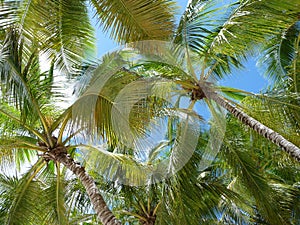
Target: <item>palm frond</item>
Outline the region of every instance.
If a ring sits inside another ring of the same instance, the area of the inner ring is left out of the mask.
[[[42,194],[41,199],[43,199],[42,205],[43,209],[43,224],[66,224],[68,223],[68,219],[67,217],[65,201],[66,199],[65,195],[67,190],[66,189],[67,185],[66,184],[66,180],[64,176],[65,175],[60,172],[61,168],[59,168],[59,164],[56,164],[56,175],[54,174],[48,173],[47,180],[46,178],[47,185],[43,191],[43,196]]]
[[[292,217],[293,211],[295,208],[295,204],[297,204],[299,196],[299,190],[292,185],[276,182],[276,179],[275,181],[270,183],[272,190],[277,194],[273,197],[279,202],[280,202],[280,206],[281,216],[287,221]]]
[[[221,200],[230,204],[233,202],[238,202],[239,196],[227,188],[222,182],[222,181],[215,178],[209,169],[202,171],[202,159],[204,147],[202,145],[206,145],[208,141],[205,132],[199,137],[198,147],[188,163],[176,174],[161,184],[162,192],[161,197],[162,204],[158,210],[157,219],[157,224],[184,224],[207,224],[207,221],[213,220],[215,225],[218,223],[219,209],[219,204]]]
[[[273,79],[277,83],[282,83],[282,81],[288,79],[289,75],[291,80],[297,88],[299,85],[299,83],[292,74],[297,74],[297,68],[292,65],[298,61],[299,61],[299,55],[297,55],[297,50],[299,47],[299,42],[296,40],[299,39],[299,21],[287,29],[282,31],[282,32],[275,36],[265,44],[263,54],[261,54],[259,63],[261,67],[265,68],[265,75]]]
[[[131,224],[138,224],[138,221],[145,221],[151,217],[151,216],[156,217],[155,224],[199,224],[200,221],[205,221],[204,217],[213,215],[216,220],[216,216],[214,213],[215,207],[218,203],[218,200],[222,194],[233,197],[233,194],[230,190],[226,191],[226,187],[219,183],[208,182],[208,180],[198,181],[198,172],[197,168],[201,157],[200,151],[193,155],[192,160],[187,163],[183,169],[173,176],[158,183],[150,183],[146,186],[132,187],[116,183],[111,183],[107,182],[102,186],[109,191],[110,194],[104,192],[105,196],[107,194],[109,198],[117,198],[112,204],[117,213],[119,208],[121,214],[120,216],[123,222],[128,222]],[[214,188],[214,194],[210,193]],[[109,197],[111,193],[113,196]],[[127,210],[128,204],[130,206]]]
[[[74,218],[72,218],[71,222],[70,220],[68,224],[71,225],[77,225],[81,223],[85,223],[89,225],[96,225],[97,223],[95,217],[95,215],[93,214],[86,214],[88,215],[78,216]]]
[[[18,43],[18,35],[13,30],[8,33],[6,44],[4,46],[5,56],[2,61],[1,70],[1,89],[2,93],[1,98],[1,113],[11,121],[18,122],[22,126],[37,135],[41,140],[45,141],[43,135],[34,127],[42,128],[46,135],[49,135],[49,128],[52,122],[50,118],[57,116],[58,112],[54,112],[53,102],[57,96],[53,82],[53,73],[54,67],[52,66],[48,72],[40,73],[39,55],[35,52],[31,53],[29,60],[24,62],[22,47],[22,42]],[[18,114],[14,113],[17,111],[21,112]]]
[[[45,101],[46,97],[38,94],[38,91],[45,89],[45,84],[48,85],[50,84],[45,82],[48,80],[46,78],[45,81],[41,80],[39,72],[39,66],[37,56],[35,52],[32,53],[29,61],[25,63],[25,67],[22,61],[22,44],[18,44],[16,32],[12,31],[8,33],[7,44],[4,46],[7,46],[6,53],[7,51],[7,56],[1,66],[1,77],[2,83],[1,88],[2,94],[3,92],[2,98],[6,103],[13,104],[21,113],[21,119],[24,123],[27,119],[28,120],[34,123],[39,118],[46,130],[47,126],[45,119],[40,110],[39,103],[42,96]],[[38,96],[34,96],[35,93]]]
[[[20,177],[10,177],[0,174],[0,180],[1,186],[0,191],[1,195],[0,212],[0,221],[4,224],[39,224],[43,225],[52,224],[78,224],[75,222],[87,222],[95,219],[93,214],[91,214],[91,207],[88,206],[89,202],[87,196],[84,192],[83,188],[78,188],[78,181],[74,182],[74,179],[67,174],[65,169],[58,173],[57,170],[51,169],[51,162],[46,168],[46,164],[43,160],[39,160],[36,164],[31,167],[28,172]],[[65,205],[68,201],[69,205]],[[82,200],[82,195],[85,200]]]
[[[252,142],[248,142],[250,137],[244,133],[237,130],[233,125],[234,123],[232,122],[230,127],[232,128],[226,132],[226,138],[222,152],[222,157],[225,161],[231,168],[236,180],[231,187],[235,191],[241,194],[246,199],[248,199],[250,204],[254,205],[254,210],[258,210],[263,219],[272,224],[284,224],[284,216],[276,213],[280,211],[281,204],[274,199],[274,196],[278,196],[278,193],[275,192],[270,185],[266,177],[261,174],[257,168],[257,164],[253,158],[253,153],[248,150],[252,148],[251,143]],[[241,191],[246,188],[247,191]],[[253,212],[250,212],[250,215],[253,215]]]
[[[13,26],[18,32],[21,38],[24,39],[24,46],[23,50],[24,58],[29,59],[31,53],[34,49],[38,48],[50,61],[55,60],[56,66],[60,69],[68,73],[76,73],[78,72],[76,68],[82,61],[84,57],[89,58],[93,54],[94,42],[93,31],[88,16],[86,2],[82,0],[75,1],[63,0],[49,1],[45,2],[25,0],[27,1],[18,1],[18,9],[13,11],[13,15],[15,19],[13,22]],[[8,6],[8,8],[14,9],[13,6]],[[0,27],[3,29],[6,27]]]
[[[205,51],[206,47],[206,40],[208,36],[212,34],[215,27],[223,22],[222,18],[220,18],[220,8],[217,8],[215,3],[211,1],[207,1],[190,1],[184,13],[181,18],[179,25],[176,31],[176,34],[174,40],[175,43],[183,46],[183,47],[199,53],[200,55]],[[224,10],[228,6],[223,6],[222,8],[223,12]]]
[[[257,172],[268,184],[271,189],[271,196],[268,197],[274,198],[277,203],[276,210],[280,211],[280,214],[284,221],[289,221],[293,218],[294,222],[295,220],[294,210],[297,211],[298,192],[297,188],[294,190],[295,185],[299,179],[297,172],[299,164],[291,160],[278,148],[254,132],[246,133],[250,131],[239,128],[239,132],[236,122],[229,117],[227,127],[227,134],[229,139],[234,141],[229,143],[233,149],[236,145],[243,153],[248,154],[248,158],[245,154],[245,159],[250,158],[254,161],[252,163]],[[257,223],[268,220],[264,214],[260,211],[259,207],[255,207],[251,210],[244,210],[250,214],[248,215],[253,215],[258,214],[252,218],[257,221]],[[236,181],[241,179],[242,177],[241,169],[239,168],[238,177],[234,178],[230,185],[233,189],[235,187]],[[243,195],[245,191],[244,187],[241,183],[237,191]],[[283,102],[279,103],[281,108],[286,108]],[[277,119],[274,117],[269,115],[271,121]],[[235,173],[230,172],[230,176],[236,176]],[[225,167],[225,173],[227,173],[228,167]],[[253,204],[252,201],[247,203],[250,205]],[[275,116],[278,111],[274,111]],[[244,191],[240,192],[241,187]],[[268,113],[267,111],[259,113]],[[230,154],[228,157],[233,158]],[[245,197],[249,200],[252,198]],[[274,102],[272,107],[275,107]],[[289,133],[293,135],[293,132]]]
[[[1,130],[1,134],[4,136],[12,137],[20,135],[28,135],[28,133],[34,135],[41,140],[45,141],[45,137],[42,134],[38,129],[36,129],[34,125],[30,125],[24,124],[24,123],[20,118],[20,113],[13,107],[2,102],[1,106],[0,107],[0,112]]]
[[[176,35],[173,41],[179,45],[186,49],[186,51],[197,52],[198,58],[193,60],[189,59],[191,64],[195,64],[199,66],[199,60],[202,61],[200,71],[202,79],[206,79],[211,75],[221,78],[226,74],[229,74],[234,67],[238,68],[243,66],[237,59],[235,55],[229,55],[224,52],[212,53],[209,46],[211,43],[210,39],[217,34],[220,28],[227,20],[231,11],[235,9],[238,3],[234,3],[226,5],[223,4],[222,7],[217,6],[217,2],[207,1],[191,1],[181,19],[180,24],[176,32]]]
[[[234,88],[221,86],[219,86],[216,88],[222,92],[222,94],[223,94],[227,96],[236,101],[241,101],[246,97],[250,95],[250,96],[254,95],[252,93],[242,90]]]
[[[173,90],[176,95],[176,84],[170,81],[160,82],[156,82],[155,77],[145,72],[147,65],[143,64],[135,65],[136,60],[140,62],[140,54],[135,52],[131,53],[125,50],[120,52],[115,52],[105,56],[101,64],[90,74],[87,82],[86,79],[82,82],[84,87],[78,87],[78,92],[81,92],[80,97],[72,106],[69,110],[71,112],[66,115],[73,121],[74,127],[81,128],[88,131],[89,135],[94,134],[102,135],[110,144],[114,144],[116,140],[127,136],[129,140],[129,135],[134,129],[138,131],[135,136],[139,134],[145,134],[145,130],[153,117],[160,115],[157,110],[158,106],[167,105],[172,97],[168,91]],[[130,120],[130,128],[126,125]],[[129,128],[124,132],[124,128]],[[133,65],[132,69],[129,65]],[[129,69],[125,68],[129,66]]]
[[[289,94],[284,92],[281,93],[276,90],[271,91],[264,94],[250,97],[244,99],[243,103],[248,110],[250,114],[269,126],[271,128],[285,136],[294,143],[298,146],[300,145],[299,138],[299,129],[300,125],[299,123],[300,119],[299,110],[300,110],[299,103],[300,98],[298,94],[294,93]]]
[[[0,30],[6,29],[8,27],[15,23],[17,19],[17,12],[20,1],[18,0],[16,1],[4,1],[0,2],[1,7],[0,8],[0,12],[1,16],[0,21]]]
[[[249,212],[252,212],[250,204],[248,205],[243,197],[237,193],[236,194],[239,199],[238,201],[231,201],[233,200],[227,198],[223,198],[220,202],[218,206],[221,215],[218,224],[235,224],[248,225],[252,224],[252,220],[253,220],[250,215],[249,217]]]
[[[126,154],[119,149],[114,149],[114,153],[107,150],[110,148],[103,146],[81,145],[80,144],[79,148],[85,157],[84,158],[87,169],[93,171],[100,174],[110,181],[114,181],[120,183],[132,186],[143,184],[147,181],[148,177],[152,170],[151,166],[145,164],[137,161],[132,155]]]
[[[111,149],[106,145],[99,149],[97,146],[93,147],[90,145],[79,145],[81,152],[86,152],[82,148],[89,150],[86,161],[89,166],[90,163],[92,169],[100,172],[108,179],[131,185],[141,185],[150,182],[158,182],[174,174],[181,169],[190,158],[196,148],[197,139],[199,134],[198,130],[200,125],[201,119],[196,113],[191,110],[170,109],[166,109],[164,120],[164,124],[170,126],[170,121],[172,127],[176,126],[176,132],[169,134],[163,125],[158,125],[159,131],[148,131],[146,137],[140,136],[136,141],[135,136],[130,130],[119,135],[127,139],[121,138],[121,147]],[[157,140],[153,137],[157,137],[162,135],[163,141]],[[154,126],[158,124],[153,123]]]
[[[100,24],[105,32],[109,31],[112,38],[121,43],[126,43],[143,40],[167,40],[171,35],[173,30],[174,22],[173,14],[174,12],[174,4],[172,1],[166,0],[153,1],[137,0],[126,1],[122,0],[107,1],[91,0],[92,3],[97,12],[96,16],[98,17]]]
[[[42,219],[40,223],[41,225],[54,224],[76,224],[76,222],[90,222],[95,221],[96,217],[93,213],[91,204],[88,196],[84,188],[78,179],[74,178],[74,176],[70,174],[66,168],[62,167],[59,168],[59,165],[52,162],[48,162],[47,167],[43,167],[41,171],[37,175],[35,179],[43,184],[43,193],[39,197],[40,201],[36,204],[40,204],[40,212]]]
[[[34,165],[28,173],[19,180],[18,178],[11,178],[9,183],[6,178],[2,176],[1,183],[5,184],[1,186],[2,192],[1,197],[4,197],[1,201],[1,218],[4,224],[30,224],[34,223],[38,224],[41,222],[40,205],[35,203],[39,202],[39,198],[42,194],[43,189],[41,183],[34,180],[35,175],[40,171],[41,166],[43,166],[43,162],[40,161]]]
[[[260,43],[265,41],[267,37],[278,34],[283,30],[289,28],[298,19],[299,7],[299,2],[296,0],[289,1],[284,4],[280,1],[276,0],[270,1],[241,1],[238,7],[234,8],[226,21],[212,37],[210,45],[210,51],[217,53],[225,54],[230,56],[234,56],[244,54],[248,47],[255,43]]]
[[[64,185],[66,185],[64,192],[65,190],[65,200],[67,207],[67,212],[70,224],[72,220],[74,222],[85,217],[93,217],[94,221],[96,219],[96,215],[95,214],[91,214],[92,212],[92,206],[89,198],[82,184],[78,180],[71,177],[68,177],[66,172],[65,177],[68,182],[64,183]],[[65,173],[64,169],[62,173]]]
[[[80,0],[74,1],[64,0],[62,1],[49,1],[51,6],[50,10],[53,15],[54,20],[47,20],[46,26],[48,38],[50,37],[45,43],[48,48],[45,49],[46,55],[50,55],[51,48],[55,51],[51,54],[55,54],[55,61],[59,68],[68,72],[71,73],[77,72],[76,67],[83,59],[88,60],[94,52],[94,44],[93,29],[90,24],[88,16],[86,1]]]
[[[299,6],[297,1],[291,1],[285,5],[280,1],[275,0],[273,1],[233,1],[229,4],[219,8],[210,1],[191,1],[184,14],[181,19],[174,41],[177,44],[181,45],[188,50],[197,52],[202,60],[202,77],[206,78],[211,75],[221,78],[225,75],[230,73],[233,67],[241,68],[241,61],[245,59],[248,53],[252,51],[255,44],[261,44],[275,36],[280,35],[288,29],[293,24],[297,21],[299,11],[298,10]],[[208,73],[204,76],[205,70]],[[282,11],[286,12],[283,15]]]
[[[0,159],[1,167],[5,167],[4,168],[10,164],[15,164],[18,170],[19,169],[20,170],[22,164],[26,162],[28,162],[35,156],[35,152],[36,150],[40,151],[44,151],[43,149],[37,146],[37,142],[39,141],[34,138],[24,136],[20,136],[8,137],[3,136],[0,140]]]
[[[111,114],[114,107],[117,111],[122,111],[119,105],[115,104],[115,99],[119,92],[124,87],[130,82],[138,78],[134,75],[123,71],[119,69],[113,76],[106,79],[108,74],[99,74],[99,76],[96,75],[97,78],[82,96],[71,106],[72,112],[69,116],[71,116],[72,123],[74,127],[82,128],[91,136],[98,134],[100,136],[102,136],[107,139],[110,144],[115,144],[116,138],[113,128]]]

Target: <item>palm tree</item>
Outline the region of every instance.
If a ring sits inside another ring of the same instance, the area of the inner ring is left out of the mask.
[[[277,146],[273,145],[265,139],[261,137],[255,132],[250,132],[244,127],[240,126],[237,119],[229,115],[228,120],[229,129],[226,130],[227,133],[225,139],[224,144],[220,152],[217,165],[218,168],[224,168],[223,179],[230,181],[230,189],[240,194],[244,197],[244,202],[248,202],[251,206],[250,211],[251,219],[245,224],[264,224],[296,224],[298,223],[293,211],[297,214],[298,209],[299,189],[296,184],[299,177],[292,172],[298,169],[298,163],[290,160]],[[290,177],[286,175],[284,171],[291,173]]]
[[[56,172],[59,180],[60,163],[62,163],[81,179],[89,195],[100,220],[105,224],[119,224],[106,205],[93,180],[85,171],[83,167],[75,163],[72,157],[68,153],[75,147],[65,145],[75,135],[71,133],[69,137],[63,137],[67,124],[66,116],[70,114],[70,109],[61,115],[52,107],[46,96],[53,95],[51,85],[53,81],[53,73],[55,68],[64,73],[78,74],[78,68],[84,57],[87,61],[93,52],[94,44],[93,31],[88,16],[88,8],[87,1],[1,1],[1,20],[0,24],[1,36],[1,76],[2,82],[1,87],[2,95],[1,116],[6,125],[1,128],[3,158],[19,157],[18,150],[14,153],[11,149],[25,149],[25,154],[29,149],[45,153],[41,156],[47,162],[52,159],[58,167]],[[112,37],[119,42],[124,42],[152,38],[166,39],[171,33],[173,26],[173,3],[162,1],[133,1],[124,3],[123,1],[90,1],[101,24],[104,24],[104,30],[109,30]],[[39,55],[45,56],[51,65],[49,72],[41,74],[39,70]],[[60,125],[61,126],[58,137],[54,137]]]
[[[233,8],[234,12],[228,17],[224,24],[216,28],[216,32],[213,33],[207,29],[202,21],[203,17],[209,19],[206,13],[210,10],[204,2],[202,12],[194,15],[189,11],[193,11],[193,7],[197,7],[197,3],[195,0],[195,4],[190,4],[190,9],[181,21],[182,27],[180,27],[175,42],[188,47],[201,56],[203,60],[202,72],[199,79],[192,81],[195,85],[191,91],[197,92],[197,90],[203,91],[210,98],[220,105],[225,108],[243,123],[255,130],[260,134],[279,146],[286,151],[296,159],[299,160],[299,147],[288,141],[280,135],[262,124],[258,121],[248,116],[241,110],[233,104],[215,93],[209,86],[203,83],[213,74],[217,77],[222,78],[224,72],[230,72],[230,65],[234,66],[238,65],[237,57],[245,57],[246,49],[251,45],[257,41],[268,39],[283,33],[290,29],[298,20],[299,11],[292,12],[298,4],[297,2],[290,2],[282,6],[282,3],[277,1],[267,2],[255,2],[248,4],[244,2]],[[267,10],[270,9],[279,10],[284,7],[288,7],[287,11],[291,12],[286,25],[280,24],[272,24],[273,19],[282,21],[279,15]],[[243,27],[242,21],[249,21],[256,16],[257,20],[249,27],[246,22]],[[264,10],[264,19],[262,22],[257,16]],[[271,30],[259,30],[266,26],[270,26]],[[237,26],[231,26],[236,23],[240,25]],[[282,31],[277,34],[275,33],[282,29]],[[200,34],[207,32],[207,35]],[[250,10],[253,7],[255,11]],[[197,95],[201,96],[201,92]],[[260,27],[263,22],[264,25]]]
[[[261,65],[265,65],[267,75],[274,80],[274,85],[259,98],[248,99],[245,103],[249,109],[249,113],[253,115],[271,128],[286,136],[297,145],[300,146],[299,137],[299,92],[299,61],[300,59],[298,51],[299,45],[299,20],[282,33],[275,36],[264,46],[264,50],[260,62]],[[267,99],[263,97],[267,95]]]
[[[39,71],[39,65],[37,53],[32,53],[30,61],[23,64],[22,58],[22,54],[16,40],[18,36],[13,31],[8,34],[6,42],[3,48],[3,53],[1,69],[1,78],[4,81],[1,86],[2,93],[1,100],[1,117],[4,122],[1,128],[1,149],[5,149],[2,157],[17,157],[17,155],[23,156],[32,154],[32,150],[41,152],[44,163],[40,166],[31,175],[31,181],[40,170],[46,165],[45,162],[52,160],[56,163],[57,169],[57,179],[61,180],[60,169],[60,164],[64,165],[72,171],[81,180],[89,195],[101,220],[106,224],[119,224],[106,205],[97,188],[93,180],[85,171],[83,167],[75,163],[73,159],[67,152],[73,150],[74,146],[67,146],[67,142],[72,138],[73,134],[63,140],[63,134],[65,127],[64,115],[68,113],[68,111],[59,118],[59,111],[53,113],[54,107],[48,97],[52,95],[53,69],[46,73],[41,74]],[[62,123],[58,136],[54,133],[60,123]],[[57,209],[60,210],[59,205],[57,205]],[[61,203],[58,200],[57,204]]]
[[[221,92],[230,96],[240,97],[247,93],[231,88],[214,86],[209,82],[211,78],[221,78],[230,72],[233,67],[240,67],[240,58],[244,58],[253,45],[272,38],[289,30],[298,19],[298,10],[296,1],[283,6],[278,1],[268,2],[264,1],[245,2],[231,6],[232,14],[227,15],[225,24],[220,18],[221,25],[214,29],[208,29],[210,25],[208,16],[219,10],[211,8],[207,2],[192,1],[181,21],[178,31],[173,43],[155,41],[138,43],[131,45],[117,56],[112,57],[119,59],[126,55],[127,63],[123,61],[114,67],[102,64],[95,73],[92,81],[93,87],[84,93],[84,97],[93,96],[104,102],[109,103],[112,111],[117,108],[121,110],[118,104],[122,103],[124,107],[129,106],[123,112],[135,111],[138,107],[140,119],[149,117],[149,103],[140,104],[141,96],[152,97],[156,95],[167,100],[166,90],[170,90],[179,95],[181,99],[184,94],[193,103],[204,99],[214,114],[214,102],[228,110],[243,123],[278,145],[292,155],[295,159],[299,160],[299,147],[288,141],[280,135],[246,114],[247,110],[243,110],[236,102],[216,93]],[[236,155],[232,161],[231,168],[235,164],[244,168],[243,173],[244,177],[242,181],[253,194],[257,204],[252,212],[258,210],[256,221],[264,217],[271,224],[284,224],[286,216],[278,216],[274,201],[264,204],[263,196],[265,192],[274,193],[275,189],[280,192],[288,191],[292,193],[295,189],[280,184],[282,188],[272,187],[266,182],[262,176],[255,171],[255,163],[239,151],[231,151]],[[144,207],[137,216],[145,223],[152,224],[157,203],[151,207]],[[252,21],[254,29],[249,30],[249,26],[242,27],[241,21]],[[179,111],[183,112],[190,116],[196,116],[197,113],[192,112],[191,108],[183,110],[179,107]],[[294,103],[284,105],[291,111],[298,108],[294,98]],[[122,124],[122,116],[120,112],[115,119],[120,127],[124,128]],[[275,10],[281,11],[284,6],[289,13],[288,18]],[[146,82],[141,82],[146,88],[137,89],[133,87],[141,87],[137,81],[145,80]],[[254,186],[260,187],[261,192],[256,192],[250,189]],[[99,77],[103,79],[107,86],[97,83]],[[134,119],[134,112],[128,116],[131,124]],[[103,171],[102,165],[94,164],[98,170]],[[159,102],[164,108],[168,105],[154,99],[155,103]],[[258,19],[261,14],[265,15],[263,20]],[[269,194],[265,199],[271,199],[273,194]],[[133,124],[139,128],[145,124]],[[106,176],[116,176],[115,169],[112,174]],[[282,21],[278,24],[273,24],[274,21]],[[269,99],[262,95],[258,98]],[[88,121],[87,115],[82,121]],[[126,128],[124,133],[131,133]],[[122,115],[127,119],[128,114]],[[143,48],[148,44],[150,48]],[[127,100],[121,96],[126,95]],[[239,23],[238,27],[232,26]],[[128,145],[129,140],[124,140]],[[108,92],[113,88],[114,92]],[[100,103],[98,109],[102,109]],[[239,174],[237,169],[234,173]],[[112,63],[112,59],[107,61]],[[121,91],[126,88],[126,92]],[[297,145],[297,140],[293,139]],[[203,19],[206,23],[202,24]],[[131,47],[132,52],[128,51]],[[133,84],[129,85],[132,80]]]
[[[59,175],[57,177],[56,174],[54,164],[50,163],[46,168],[44,160],[38,160],[33,166],[21,176],[9,176],[1,174],[0,178],[1,188],[0,220],[2,224],[73,224],[78,224],[81,222],[85,222],[88,224],[94,224],[91,222],[95,221],[95,215],[91,213],[90,202],[88,197],[84,191],[84,187],[78,183],[78,179],[70,176],[65,168],[59,171]]]
[[[230,13],[225,14],[223,19],[218,13],[220,9],[214,8],[206,1],[191,1],[191,2],[181,20],[176,34],[170,48],[158,43],[156,48],[162,48],[159,53],[153,53],[158,58],[154,59],[145,57],[144,64],[141,59],[138,66],[133,66],[133,72],[144,69],[143,74],[148,70],[156,70],[158,76],[167,79],[173,80],[182,87],[191,98],[192,102],[204,99],[212,100],[230,112],[244,124],[245,124],[280,147],[294,158],[300,160],[300,151],[298,147],[279,134],[248,115],[238,107],[236,103],[229,100],[217,93],[218,91],[233,92],[237,91],[222,88],[214,87],[210,84],[210,79],[218,79],[229,73],[233,67],[241,67],[240,58],[246,58],[248,50],[252,49],[253,44],[276,37],[289,30],[298,20],[299,13],[297,9],[298,1],[292,2],[283,6],[278,1],[267,2],[263,1],[250,3],[245,1],[240,3],[233,4],[229,6]],[[290,15],[285,17],[282,13],[275,14],[276,10],[282,10],[285,6]],[[167,58],[177,49],[178,55],[172,58]],[[258,15],[263,12],[265,15],[261,21]],[[213,14],[217,14],[214,18],[215,23],[210,22]],[[297,79],[297,70],[291,74]],[[295,69],[297,62],[296,58],[293,62]],[[299,43],[294,37],[296,44],[296,50]],[[250,28],[248,25],[249,21],[253,22]],[[274,21],[281,21],[281,23],[273,24]],[[243,26],[243,21],[247,21]],[[265,27],[270,27],[270,29],[265,29]],[[233,24],[239,24],[234,27]],[[152,63],[146,62],[152,60]],[[129,62],[133,64],[136,62]]]
[[[197,148],[188,163],[179,171],[171,177],[156,183],[150,183],[146,186],[132,187],[112,182],[108,179],[99,178],[102,188],[109,196],[113,195],[111,203],[123,224],[201,224],[297,224],[299,220],[297,216],[299,211],[299,189],[297,183],[299,179],[297,172],[299,165],[288,159],[286,155],[277,147],[255,133],[251,133],[244,127],[240,126],[239,121],[230,115],[227,119],[228,126],[222,148],[213,164],[204,170],[200,170],[203,153],[208,142],[209,132],[201,134]],[[93,165],[87,163],[87,165],[102,177],[103,172],[98,172],[99,165],[95,163],[99,161],[100,155]],[[91,157],[97,157],[97,151]]]
[[[0,27],[1,33],[9,27],[14,27],[19,33],[21,39],[23,39],[23,46],[24,58],[28,59],[31,53],[37,49],[40,53],[44,54],[49,61],[53,61],[62,71],[70,73],[78,73],[76,67],[81,64],[83,57],[86,61],[94,54],[94,36],[92,27],[89,18],[88,11],[91,9],[105,32],[110,32],[110,36],[120,43],[128,42],[147,39],[167,39],[172,33],[173,27],[174,7],[174,3],[170,1],[144,1],[140,0],[130,1],[103,1],[95,0],[87,1],[83,0],[43,1],[26,1],[16,0],[14,1],[1,1],[0,13],[1,11]]]
[[[297,20],[298,10],[297,1],[291,1],[284,6],[280,1],[242,1],[231,5],[229,14],[225,18],[215,17],[213,22],[210,18],[219,10],[211,8],[208,1],[192,1],[182,18],[171,46],[180,47],[169,54],[165,49],[159,51],[155,59],[134,53],[134,55],[146,60],[136,63],[136,59],[124,61],[124,57],[116,57],[117,65],[112,62],[96,71],[96,76],[102,73],[101,82],[109,86],[96,84],[83,93],[78,101],[64,112],[53,116],[53,109],[49,105],[50,88],[45,88],[51,80],[53,69],[40,80],[37,57],[40,52],[45,53],[54,64],[69,72],[74,72],[72,65],[80,61],[83,51],[92,42],[88,23],[79,24],[87,19],[85,8],[82,1],[74,3],[52,1],[42,5],[25,1],[4,1],[2,30],[14,25],[21,34],[11,33],[10,37],[17,39],[4,46],[0,59],[4,84],[1,88],[3,95],[1,114],[6,125],[1,129],[3,146],[7,149],[31,149],[42,153],[41,157],[46,161],[50,160],[64,165],[77,175],[85,186],[100,220],[105,224],[119,224],[103,200],[93,180],[85,171],[83,167],[75,163],[71,154],[74,149],[83,148],[90,150],[98,149],[103,159],[107,159],[111,168],[117,168],[111,162],[135,164],[134,169],[144,167],[123,152],[114,153],[100,149],[94,146],[71,142],[74,137],[82,138],[81,133],[94,137],[99,134],[112,150],[120,143],[130,141],[132,136],[124,138],[122,129],[114,131],[116,121],[108,115],[116,108],[113,103],[120,91],[132,81],[136,81],[142,77],[150,80],[156,75],[174,81],[193,103],[203,99],[208,103],[212,112],[217,113],[211,100],[226,108],[241,120],[250,124],[261,133],[271,137],[276,137],[275,141],[291,152],[298,148],[241,112],[236,105],[217,94],[208,82],[210,77],[221,77],[230,72],[231,66],[240,66],[240,61],[254,45],[286,29]],[[143,1],[135,1],[126,7],[113,1],[108,2],[92,1],[98,12],[100,20],[107,25],[104,29],[112,28],[112,36],[121,42],[158,38],[164,40],[171,36],[173,25],[169,11],[169,2],[152,1],[147,4]],[[132,126],[143,132],[149,123],[149,119],[162,111],[154,109],[149,111],[147,100],[135,105],[141,91],[133,92],[131,103],[140,115],[144,124],[136,123]],[[148,216],[147,224],[153,223],[154,210],[157,204],[142,211]],[[200,117],[191,110],[192,106],[187,110],[180,110],[190,117]],[[165,107],[168,103],[149,96],[155,103]],[[133,45],[140,51],[156,49],[152,41],[151,48],[141,49],[141,45]],[[142,176],[138,171],[134,172],[129,165],[130,177]],[[147,8],[153,16],[144,16],[144,11],[139,7]],[[218,88],[225,93],[235,93],[234,89]],[[96,111],[92,118],[88,110],[95,106]],[[74,23],[72,19],[76,11],[81,12]],[[198,76],[194,59],[197,65],[202,64]],[[31,19],[37,15],[41,16],[39,21]],[[76,34],[80,26],[84,32]],[[82,107],[90,99],[92,104]],[[49,21],[49,12],[55,19]],[[167,17],[157,16],[158,11]],[[132,149],[125,149],[125,153],[132,152]],[[289,16],[282,14],[282,9],[286,12]],[[165,29],[161,29],[161,25],[166,25]],[[12,152],[7,150],[7,157]],[[97,169],[104,168],[105,163]],[[19,8],[14,4],[22,4]],[[38,92],[44,89],[46,93]],[[114,170],[110,174],[115,176]]]

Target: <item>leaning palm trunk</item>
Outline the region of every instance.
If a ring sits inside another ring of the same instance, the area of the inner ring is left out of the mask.
[[[277,145],[278,146],[289,154],[298,161],[300,161],[300,148],[295,145],[276,132],[264,125],[230,103],[230,102],[223,98],[215,92],[209,87],[205,85],[203,88],[201,84],[201,87],[206,97],[211,99],[224,108],[228,111],[244,124],[246,125]]]
[[[115,217],[106,204],[97,187],[92,177],[89,176],[83,167],[75,162],[72,157],[69,156],[66,152],[66,150],[60,150],[60,148],[66,148],[64,147],[56,147],[56,148],[46,153],[43,157],[47,160],[51,160],[56,161],[61,163],[74,173],[80,180],[85,188],[88,194],[93,206],[99,220],[105,225],[122,225]]]

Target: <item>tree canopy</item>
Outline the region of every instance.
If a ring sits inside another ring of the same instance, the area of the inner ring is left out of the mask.
[[[0,5],[0,90],[0,164],[2,169],[10,171],[16,166],[16,175],[8,175],[3,172],[0,176],[0,221],[4,224],[97,224],[97,220],[104,224],[145,224],[299,224],[299,179],[298,175],[300,155],[299,128],[299,63],[300,29],[299,25],[300,5],[299,0],[280,1],[276,0],[243,0],[220,4],[216,1],[191,0],[177,25],[174,18],[176,3],[168,0],[88,1],[79,0],[41,1],[21,1],[1,0]],[[253,55],[258,56],[266,74],[273,82],[269,89],[257,94],[217,85],[217,81],[231,74],[233,69],[242,69],[248,57]],[[94,31],[89,18],[89,7],[93,9],[96,17],[105,32],[110,33],[110,37],[125,47],[106,55],[98,62],[92,58],[95,45]],[[81,81],[75,87],[76,100],[67,108],[60,107],[61,89],[56,79],[66,75],[70,79],[75,75]],[[208,109],[210,118],[201,113],[204,107]],[[46,59],[49,65],[46,71],[41,68]]]

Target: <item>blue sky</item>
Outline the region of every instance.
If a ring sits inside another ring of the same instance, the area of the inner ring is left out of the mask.
[[[220,81],[220,85],[224,86],[228,86],[240,89],[251,92],[257,93],[266,88],[267,88],[268,83],[267,79],[263,77],[256,66],[255,58],[250,58],[245,64],[245,69],[237,71],[233,71],[231,75]],[[96,26],[97,51],[97,55],[99,58],[106,53],[117,49],[117,45],[109,38],[109,34],[104,34],[97,24]],[[179,9],[178,14],[178,18],[179,18],[187,4],[188,0],[178,0]],[[93,23],[95,24],[97,20],[93,19]]]

